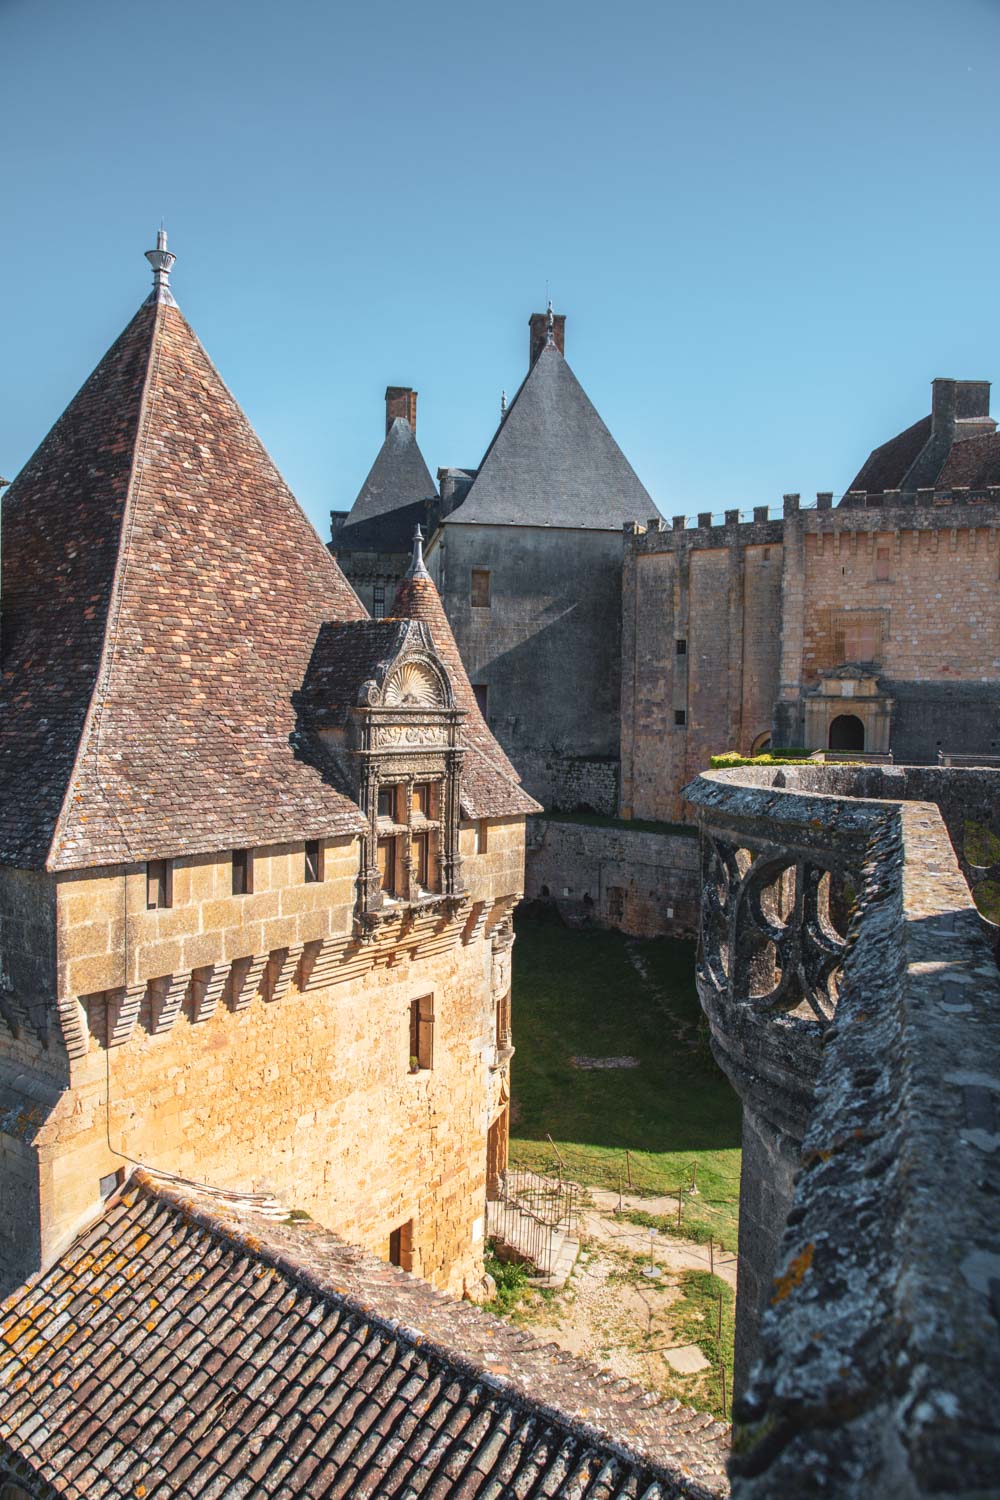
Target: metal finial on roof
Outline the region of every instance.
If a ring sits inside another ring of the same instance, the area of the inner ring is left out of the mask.
[[[423,534],[418,523],[413,538],[413,551],[411,563],[405,577],[409,579],[421,578],[430,579],[430,575],[424,563],[422,549]]]
[[[546,347],[555,347],[554,328],[554,319],[553,308],[551,299],[548,299],[546,316],[547,320]]]
[[[167,249],[167,234],[161,223],[157,236],[156,248],[143,253],[154,271],[153,283],[154,288],[149,300],[156,302],[163,302],[169,305],[176,305],[169,284],[169,276],[177,257]]]
[[[501,419],[505,416],[507,409],[507,398],[505,389],[502,389],[501,396]]]

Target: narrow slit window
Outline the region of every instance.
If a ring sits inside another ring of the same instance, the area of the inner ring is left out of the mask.
[[[878,547],[876,551],[876,569],[875,573],[876,581],[890,581],[890,549],[886,547]]]
[[[304,859],[305,869],[305,883],[320,883],[323,879],[323,853],[320,839],[305,841]]]
[[[675,709],[674,714],[674,723],[676,727],[682,727],[686,726],[686,710],[682,709]]]
[[[386,588],[384,584],[375,584],[373,587],[373,594],[372,617],[379,620],[385,616],[386,592]]]
[[[232,850],[232,895],[246,895],[252,893],[253,883],[253,867],[252,852],[246,849]]]
[[[471,605],[475,608],[491,608],[491,577],[490,570],[484,569],[471,569]]]
[[[678,638],[675,643],[675,649],[677,657],[686,656],[687,652],[687,641],[683,638]]]
[[[489,825],[487,819],[483,818],[478,820],[475,826],[475,853],[478,855],[485,854],[488,849],[488,829]]]
[[[172,904],[172,861],[161,859],[147,862],[147,910],[169,908]]]
[[[430,1070],[433,1066],[433,1050],[434,1026],[433,995],[427,995],[411,1001],[409,1009],[409,1048],[410,1071]]]

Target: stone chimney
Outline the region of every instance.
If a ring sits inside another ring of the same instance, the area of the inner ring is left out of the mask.
[[[395,418],[402,418],[407,421],[414,434],[416,430],[416,417],[417,391],[407,387],[387,387],[385,395],[386,407],[386,433],[387,435]]]
[[[548,329],[548,313],[533,313],[529,320],[530,339],[529,352],[529,368],[534,364],[539,354],[546,344]],[[565,354],[565,315],[553,315],[553,341],[561,354]]]
[[[990,417],[990,382],[938,378],[932,382],[932,435],[942,435],[954,440],[996,431],[996,421]]]

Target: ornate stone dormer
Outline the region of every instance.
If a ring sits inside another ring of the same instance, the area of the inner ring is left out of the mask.
[[[361,809],[367,825],[362,844],[357,914],[361,931],[369,935],[388,919],[407,918],[416,908],[457,903],[463,892],[459,846],[463,711],[457,705],[449,676],[436,652],[429,629],[421,622],[388,618],[324,627],[310,671],[311,716],[323,747]]]

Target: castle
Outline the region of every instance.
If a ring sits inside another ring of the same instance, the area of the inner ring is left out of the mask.
[[[565,319],[550,312],[529,321],[529,370],[477,470],[439,469],[440,494],[418,502],[429,477],[422,459],[420,483],[406,483],[417,459],[414,392],[387,391],[389,436],[372,472],[380,474],[380,519],[370,520],[370,477],[347,517],[336,512],[332,547],[364,599],[381,567],[384,587],[406,559],[389,555],[394,517],[421,516],[431,526],[427,555],[459,647],[490,725],[550,817],[532,820],[527,871],[528,894],[555,898],[566,913],[642,935],[696,931],[699,900],[696,856],[682,825],[691,818],[681,789],[720,752],[754,753],[785,748],[873,754],[924,764],[955,753],[1000,757],[1000,435],[989,412],[989,382],[935,379],[931,414],[871,453],[838,505],[829,491],[809,506],[786,494],[779,517],[763,504],[746,517],[736,509],[663,520],[565,361]],[[558,817],[576,811],[595,812],[618,826],[581,827]],[[392,471],[390,451],[406,452],[409,468]]]
[[[1000,799],[985,747],[996,732],[998,447],[982,383],[936,382],[933,416],[873,455],[845,502],[818,506],[666,526],[564,361],[564,320],[533,316],[529,372],[478,470],[440,470],[437,494],[415,443],[416,392],[389,388],[386,440],[354,510],[339,517],[336,542],[356,592],[308,523],[175,303],[162,231],[151,293],[8,491],[2,514],[0,756],[0,1500],[443,1496],[703,1500],[724,1493],[727,1428],[538,1343],[480,1310],[486,1207],[505,1168],[510,1100],[512,911],[525,888],[526,821],[534,820],[533,877],[562,870],[564,902],[614,926],[702,928],[697,980],[716,1055],[745,1104],[734,1496],[985,1494],[995,1478],[998,1260],[995,1245],[1000,985],[974,898],[1000,879]],[[704,771],[715,749],[757,750],[766,740],[954,760],[958,738],[974,767],[797,765]],[[592,823],[558,825],[564,806],[597,809]]]

